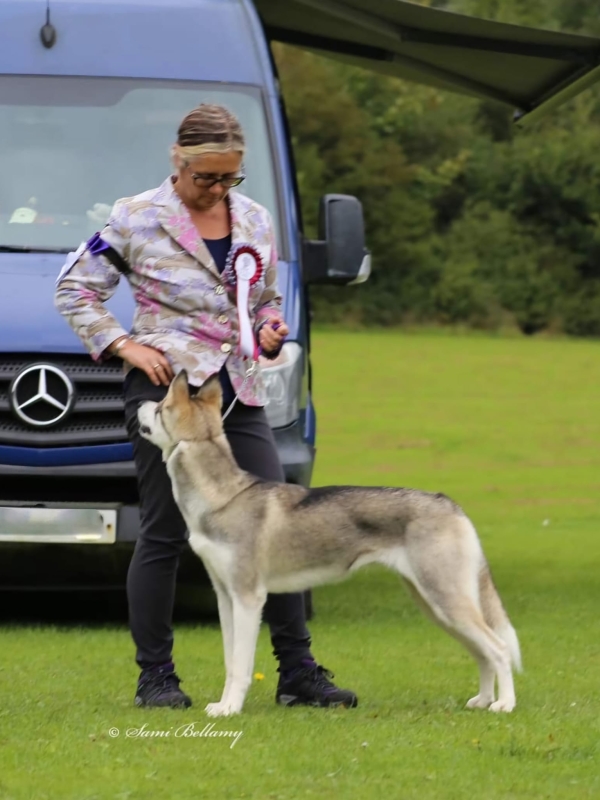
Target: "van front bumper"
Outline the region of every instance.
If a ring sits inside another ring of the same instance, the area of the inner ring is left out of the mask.
[[[139,536],[140,524],[137,496],[136,468],[133,461],[120,461],[110,463],[41,467],[0,464],[0,542],[21,542],[31,544],[113,544],[117,542],[134,542]],[[288,427],[274,430],[276,444],[287,482],[308,487],[311,480],[316,449],[303,439],[300,425],[295,423]]]

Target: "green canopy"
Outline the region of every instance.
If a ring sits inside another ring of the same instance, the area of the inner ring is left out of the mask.
[[[405,0],[254,0],[270,39],[300,46],[344,61],[389,75],[481,98],[493,99],[514,108],[518,121],[527,122],[556,107],[600,80],[600,39],[500,23],[461,15],[417,5]]]

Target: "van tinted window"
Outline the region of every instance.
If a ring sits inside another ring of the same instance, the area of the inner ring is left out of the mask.
[[[0,75],[0,245],[64,249],[72,249],[102,227],[115,200],[157,187],[171,172],[169,152],[182,118],[201,102],[217,103],[227,106],[239,117],[246,135],[247,153],[244,165],[248,180],[238,189],[269,209],[277,223],[276,181],[268,128],[260,92],[253,87],[221,86],[206,83],[118,79]]]

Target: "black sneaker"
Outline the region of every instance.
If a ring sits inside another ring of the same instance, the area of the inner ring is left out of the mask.
[[[329,680],[334,677],[332,673],[312,660],[304,659],[298,668],[281,674],[276,693],[276,703],[287,706],[304,705],[322,707],[330,707],[343,706],[347,708],[355,708],[358,704],[358,698],[352,691],[339,688]]]
[[[173,664],[145,669],[141,672],[138,682],[134,705],[142,707],[158,707],[187,708],[192,705],[191,699],[179,688],[180,680],[174,671]]]

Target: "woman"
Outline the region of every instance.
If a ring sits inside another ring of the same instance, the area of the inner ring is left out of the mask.
[[[126,424],[133,447],[139,487],[141,530],[130,565],[127,582],[130,622],[140,673],[135,700],[138,706],[190,707],[191,700],[182,690],[174,668],[172,620],[178,560],[187,539],[185,524],[173,498],[170,481],[158,449],[138,435],[137,408],[145,400],[161,401],[174,374],[185,367],[191,386],[199,387],[212,374],[219,373],[223,388],[225,409],[239,396],[223,425],[239,467],[267,480],[286,480],[264,410],[266,391],[259,371],[247,370],[252,361],[240,353],[240,319],[245,315],[265,357],[276,357],[288,332],[280,311],[281,299],[277,285],[277,255],[272,221],[266,209],[231,189],[244,181],[241,172],[245,143],[239,121],[222,106],[201,105],[182,120],[172,153],[175,172],[159,188],[116,202],[106,227],[67,262],[57,282],[55,304],[96,360],[118,356],[126,363],[124,387]],[[269,595],[264,611],[280,673],[276,701],[285,705],[356,706],[357,700],[353,692],[339,689],[328,679],[333,676],[315,662],[311,653],[302,594]],[[226,275],[230,275],[234,256],[242,245],[250,248],[257,271],[249,293],[248,308],[237,309],[235,291],[222,275],[229,257]],[[132,334],[128,334],[102,304],[114,293],[123,272],[127,274],[136,302]]]

